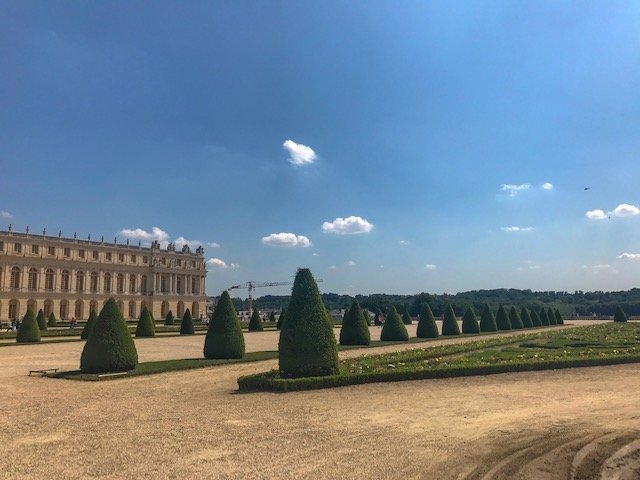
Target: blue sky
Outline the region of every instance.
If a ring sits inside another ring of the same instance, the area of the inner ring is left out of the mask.
[[[640,7],[637,2],[393,2],[229,1],[84,2],[6,1],[0,11],[0,225],[81,236],[203,243],[209,263],[207,290],[211,295],[243,281],[289,281],[299,266],[310,267],[325,291],[340,293],[436,293],[500,287],[542,290],[615,290],[636,287],[640,266]],[[258,294],[289,292],[284,287],[259,290]]]

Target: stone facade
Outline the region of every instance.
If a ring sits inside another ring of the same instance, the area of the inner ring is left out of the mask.
[[[162,250],[157,241],[149,247],[95,241],[49,236],[0,230],[0,323],[24,317],[28,305],[32,306],[35,314],[41,307],[47,316],[53,312],[58,319],[86,320],[92,307],[98,313],[108,298],[114,297],[126,319],[138,318],[143,306],[149,307],[157,321],[162,320],[170,309],[177,318],[181,318],[186,308],[190,309],[195,320],[206,315],[205,279],[207,271],[202,246],[193,253],[186,244],[179,252],[172,243]]]

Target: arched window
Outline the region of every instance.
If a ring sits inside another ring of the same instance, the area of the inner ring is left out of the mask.
[[[49,291],[53,291],[55,287],[55,275],[53,269],[47,269],[45,273],[45,290]]]
[[[129,278],[129,293],[135,293],[136,291],[136,276],[133,274],[131,274]]]
[[[98,303],[96,300],[92,300],[90,303],[90,311],[92,310],[94,311],[97,316],[99,312],[98,307]]]
[[[135,318],[136,314],[135,302],[134,301],[130,301],[129,304],[129,317],[131,318]]]
[[[124,293],[124,275],[122,274],[118,274],[117,277],[117,292],[120,293]]]
[[[98,276],[97,272],[91,272],[90,277],[90,289],[92,293],[97,293],[98,291]]]
[[[81,300],[77,300],[75,303],[75,316],[74,314],[75,319],[83,319],[84,317],[84,302]]]
[[[28,274],[28,289],[33,291],[37,290],[38,284],[38,270],[35,268],[30,268]]]
[[[167,293],[168,289],[167,291],[168,284],[166,275],[161,275],[160,282],[160,291],[163,293]]]
[[[47,317],[47,320],[53,311],[53,304],[52,300],[48,299],[44,301],[44,313],[46,319]]]
[[[18,320],[19,318],[19,301],[16,299],[12,299],[9,303],[9,320]]]
[[[104,276],[104,292],[108,292],[107,293],[111,292],[111,274],[109,273],[105,273]]]
[[[10,280],[10,288],[13,290],[18,290],[20,289],[21,277],[21,272],[20,268],[16,266],[17,267],[12,267],[11,271]]]
[[[61,320],[65,320],[68,319],[68,301],[63,299],[60,303],[60,307],[59,311]]]
[[[76,274],[76,291],[79,292],[84,292],[84,281],[85,277],[84,272],[80,271],[79,270]]]
[[[147,292],[147,277],[146,275],[142,275],[141,280],[141,292],[142,294],[146,294]]]
[[[198,277],[192,277],[191,282],[191,294],[195,294],[199,293],[197,290]]]
[[[182,276],[180,275],[179,274],[176,278],[176,289],[178,294],[180,294],[184,293],[183,291],[183,287]]]
[[[61,274],[61,290],[64,291],[69,291],[70,287],[70,278],[69,271],[65,270],[63,270]]]

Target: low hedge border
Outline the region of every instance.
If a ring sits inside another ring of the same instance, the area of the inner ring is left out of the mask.
[[[531,363],[527,362],[515,362],[497,365],[469,366],[443,368],[436,370],[392,371],[377,373],[363,373],[344,375],[336,375],[321,377],[309,377],[293,379],[283,379],[277,377],[278,371],[274,370],[264,373],[240,377],[238,381],[239,390],[243,392],[260,391],[286,392],[328,388],[364,384],[416,380],[435,379],[496,374],[582,367],[602,366],[640,362],[640,355],[628,355],[624,356],[595,358],[579,358]]]

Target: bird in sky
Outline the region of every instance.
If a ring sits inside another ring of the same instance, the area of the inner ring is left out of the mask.
[[[592,188],[590,187],[584,187],[584,191],[590,190]]]

